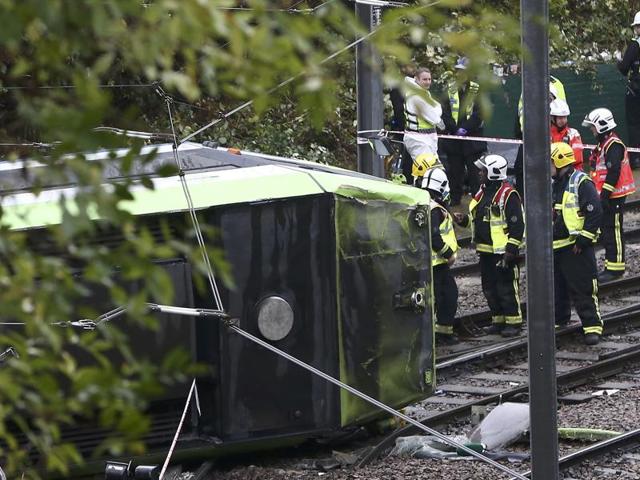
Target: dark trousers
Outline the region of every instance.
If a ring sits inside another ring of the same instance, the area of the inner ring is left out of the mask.
[[[640,147],[640,124],[628,124],[628,129],[629,147]],[[640,153],[634,152],[629,152],[630,161],[632,168],[636,168],[640,167]],[[639,112],[640,115],[640,106],[638,106]]]
[[[626,197],[610,199],[606,208],[603,206],[602,224],[600,237],[601,242],[605,249],[605,269],[617,273],[622,273],[625,269],[625,248],[623,236],[623,208]]]
[[[599,311],[598,300],[597,265],[593,246],[584,248],[580,254],[574,254],[572,245],[554,251],[554,279],[555,321],[558,326],[569,322],[571,314],[571,302],[575,305],[576,311],[581,320],[584,332],[602,334],[602,322]]]
[[[492,322],[499,324],[520,325],[522,322],[522,315],[520,306],[519,289],[519,268],[517,263],[504,267],[497,265],[502,262],[503,255],[480,253],[480,265],[482,289],[492,314]]]
[[[433,280],[435,303],[435,309],[437,321],[435,329],[436,333],[452,334],[457,309],[458,293],[457,285],[448,264],[443,264],[433,267]]]
[[[636,92],[628,87],[627,88],[625,99],[625,109],[628,132],[628,147],[640,147],[640,92]],[[635,168],[640,165],[640,154],[634,152],[629,154],[631,166]]]
[[[458,204],[462,198],[465,179],[465,173],[468,179],[470,193],[475,194],[479,189],[480,185],[478,173],[478,168],[473,163],[480,157],[481,153],[477,153],[468,155],[464,155],[461,153],[449,153],[447,157],[448,161],[448,177],[450,182],[451,194],[451,200],[452,204]]]

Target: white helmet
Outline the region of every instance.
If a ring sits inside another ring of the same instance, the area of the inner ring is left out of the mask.
[[[424,175],[421,186],[424,189],[430,190],[439,193],[444,198],[448,197],[450,189],[449,186],[449,181],[444,169],[438,167],[428,170]]]
[[[582,123],[583,127],[594,126],[598,134],[604,133],[614,129],[617,125],[615,122],[612,112],[606,108],[596,108],[586,115]]]
[[[558,98],[558,92],[556,87],[551,82],[549,86],[549,91],[551,95],[552,97],[553,95],[554,100]]]
[[[480,158],[474,162],[476,167],[481,168],[487,168],[487,178],[490,180],[505,180],[507,177],[507,161],[504,157],[494,154],[489,154]]]
[[[639,11],[635,14],[633,22],[631,25],[633,27],[637,25],[640,25],[640,11]]]
[[[566,101],[561,99],[557,98],[550,104],[550,116],[557,116],[566,117],[570,115],[570,110],[568,105]]]

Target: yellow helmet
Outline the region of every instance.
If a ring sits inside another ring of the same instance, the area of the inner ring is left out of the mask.
[[[570,145],[562,142],[556,142],[551,145],[551,159],[556,168],[561,168],[574,163],[576,161],[574,152]]]
[[[429,152],[430,153],[425,153],[419,154],[413,162],[412,167],[412,177],[422,177],[425,175],[426,171],[440,164],[439,158],[437,154]]]

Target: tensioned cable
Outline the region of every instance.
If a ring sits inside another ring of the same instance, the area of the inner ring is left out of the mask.
[[[167,469],[174,450],[180,433],[182,429],[187,412],[191,403],[191,398],[195,393],[196,407],[199,415],[201,415],[200,404],[199,405],[198,393],[195,378],[191,385],[179,423],[168,453],[167,457],[166,457],[159,475],[159,480],[163,480],[165,473]]]
[[[153,304],[147,304],[151,310],[166,313],[172,313],[185,316],[199,316],[214,317],[223,321],[224,325],[234,332],[264,348],[280,356],[375,406],[438,438],[447,444],[455,447],[473,456],[518,479],[527,480],[526,477],[512,470],[427,426],[349,385],[314,367],[303,361],[298,359],[244,330],[237,325],[237,319],[233,319],[222,312],[211,310],[190,308]],[[192,393],[196,392],[196,407],[200,410],[194,379],[186,402],[184,411],[165,464],[167,465],[177,438],[181,430],[186,411],[190,403]],[[100,323],[98,319],[114,318],[127,311],[126,307],[118,307],[99,316],[94,324]],[[73,324],[81,322],[93,322],[89,320],[81,320],[72,322],[63,322],[69,324]]]
[[[171,129],[173,137],[173,147],[174,159],[178,168],[181,185],[188,205],[189,214],[194,228],[201,253],[207,271],[207,275],[217,309],[223,311],[224,309],[215,277],[213,272],[213,268],[208,255],[204,239],[194,206],[191,194],[186,179],[183,166],[178,151],[179,145],[177,139],[171,108],[172,99],[158,86],[157,91],[164,99],[167,107]]]
[[[144,304],[150,312],[170,314],[183,316],[202,317],[215,317],[226,321],[229,317],[226,313],[220,310],[171,306],[148,302]],[[78,327],[87,330],[93,330],[103,324],[111,321],[127,313],[129,308],[124,306],[120,306],[102,314],[94,319],[83,319],[72,321],[62,321],[49,324],[53,326],[68,327]],[[0,322],[0,325],[7,326],[24,326],[27,322]]]
[[[272,12],[295,13],[313,13],[325,5],[333,2],[336,0],[328,0],[317,6],[304,9],[296,9],[295,7],[305,0],[301,0],[288,8],[272,8],[260,9],[252,7],[214,7],[218,10],[231,11],[259,11]]]
[[[342,388],[375,406],[435,436],[444,442],[453,445],[471,455],[518,479],[526,480],[526,477],[471,449],[450,439],[444,435],[424,425],[410,417],[342,382],[256,337],[228,321],[227,326],[236,333],[273,352],[318,376]],[[202,252],[213,293],[219,310],[223,311],[222,303],[219,294],[212,267],[207,254],[201,230],[179,156],[177,138],[171,110],[171,99],[159,89],[160,93],[164,95],[167,106],[172,132],[174,136],[174,157],[180,172],[181,181],[188,204],[190,213]],[[338,55],[347,49],[351,48],[367,38],[377,31],[377,29],[328,57],[319,64],[323,64]],[[123,313],[123,308],[119,307],[100,317],[112,318]],[[186,406],[172,446],[173,447],[180,431],[186,412]],[[160,476],[162,478],[170,457],[171,449]],[[299,77],[302,73],[282,83],[276,89]],[[180,142],[181,144],[201,131],[197,131]],[[195,385],[194,381],[187,400],[187,406]]]
[[[529,480],[528,478],[477,452],[464,445],[453,440],[433,429],[371,397],[304,362],[292,356],[272,345],[256,337],[230,322],[227,323],[228,328],[242,336],[288,360],[301,367],[377,407],[436,437],[442,441],[459,449],[471,455],[516,478],[523,480]]]
[[[227,326],[233,331],[261,346],[302,367],[339,387],[344,389],[377,407],[435,436],[448,444],[453,445],[471,455],[518,479],[527,480],[524,476],[473,450],[448,438],[444,435],[426,426],[404,414],[344,383],[256,337],[237,326],[227,321]],[[224,118],[219,119],[191,134],[180,141],[182,143],[247,106],[251,105],[254,101],[249,101],[226,114]],[[199,243],[201,236],[200,229],[190,197],[183,172],[181,176],[185,193],[189,198],[190,211],[196,227]],[[347,46],[324,59],[320,64],[327,62],[343,52],[349,49],[373,35],[377,30],[353,42]],[[205,260],[214,295],[217,291],[217,287],[204,245],[201,246]],[[270,93],[294,80],[304,73],[304,71],[299,74],[283,82],[269,91]],[[174,153],[178,166],[182,172],[179,158],[177,136],[174,145]],[[172,131],[175,136],[175,132],[170,105],[170,98],[166,98]],[[439,0],[430,5],[440,4]],[[220,302],[220,310],[223,310]]]
[[[29,143],[0,143],[0,146],[9,146],[13,147],[18,146],[25,146],[39,148],[50,148],[54,145],[62,142],[45,143],[37,142],[31,142]]]
[[[225,120],[236,113],[252,105],[256,100],[249,100],[218,118],[188,135],[179,141],[179,145],[187,141],[211,127]],[[385,27],[385,25],[379,27],[330,55],[318,63],[318,65],[322,65],[333,59],[348,50],[371,37],[381,29]],[[306,73],[306,70],[302,70],[301,72],[281,82],[267,91],[266,96],[285,86],[299,78]],[[433,6],[442,2],[442,0],[437,0],[426,5],[420,7],[416,10],[419,10]]]
[[[50,85],[34,86],[30,87],[26,86],[0,86],[0,90],[25,90],[48,89],[74,89],[78,87],[75,85]],[[97,85],[98,88],[102,88],[106,89],[111,88],[146,88],[155,86],[155,83],[151,83],[147,84],[117,84],[113,85],[105,84]]]

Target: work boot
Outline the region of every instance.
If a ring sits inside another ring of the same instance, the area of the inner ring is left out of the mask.
[[[609,270],[605,270],[598,274],[598,283],[603,283],[610,282],[617,279],[622,277],[624,275],[624,271],[616,272]]]
[[[600,335],[596,333],[587,333],[589,334],[585,334],[584,339],[585,344],[588,345],[593,346],[598,344],[600,339]]]
[[[454,345],[459,343],[459,340],[457,336],[453,334],[436,333],[435,338],[436,344],[441,345]]]
[[[519,336],[521,331],[521,325],[506,325],[502,330],[501,332],[500,332],[503,337],[512,337]]]
[[[505,327],[505,323],[493,323],[489,326],[484,328],[484,332],[488,335],[496,335],[501,333]]]

